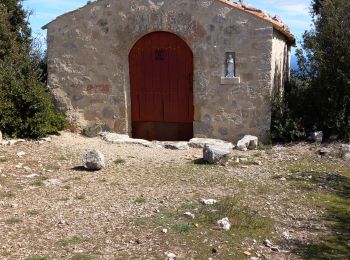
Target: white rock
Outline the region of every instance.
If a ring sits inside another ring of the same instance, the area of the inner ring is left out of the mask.
[[[215,145],[206,144],[203,149],[203,160],[211,164],[217,163],[223,160],[227,159],[228,155],[231,153],[232,149],[233,148],[228,148],[227,146]]]
[[[265,241],[264,239],[264,245],[267,247],[272,247],[273,245],[270,240],[266,239]]]
[[[19,158],[23,157],[26,153],[22,151],[21,151],[17,153],[17,155]]]
[[[207,144],[210,145],[215,145],[219,146],[224,147],[227,149],[233,149],[234,147],[234,145],[230,142],[224,141],[219,139],[201,138],[193,138],[189,141],[188,145],[193,148],[205,148],[203,147]]]
[[[173,142],[169,143],[165,143],[164,146],[165,149],[178,150],[184,150],[189,149],[188,142]]]
[[[18,169],[22,169],[23,167],[23,163],[18,163],[15,167]]]
[[[103,132],[99,135],[103,138],[102,139],[109,143],[116,144],[137,144],[142,145],[146,147],[153,147],[153,143],[143,139],[135,139],[131,138],[127,135],[123,134],[119,134],[106,132]]]
[[[317,132],[312,132],[310,136],[312,140],[312,141],[321,143],[323,140],[323,132],[321,131],[315,131]]]
[[[83,159],[83,163],[86,169],[87,168],[89,170],[99,170],[105,167],[105,158],[103,154],[100,151],[96,150],[91,150],[84,155]]]
[[[205,205],[213,205],[217,203],[217,200],[213,199],[201,199],[200,202]]]
[[[39,141],[50,142],[51,142],[52,138],[51,140],[51,137],[43,137],[45,138],[40,138]]]
[[[63,182],[61,180],[57,179],[49,179],[44,181],[43,182],[45,186],[54,186],[59,185]]]
[[[282,181],[286,181],[286,178],[285,177],[281,177],[280,180]]]
[[[164,228],[163,230],[162,228],[162,233],[166,234],[168,231],[168,229]]]
[[[282,235],[283,238],[287,240],[291,239],[291,237],[289,233],[287,232],[283,232]]]
[[[250,135],[245,135],[242,139],[237,142],[237,149],[243,151],[249,150],[253,150],[258,148],[258,137]]]
[[[166,255],[168,260],[172,260],[176,259],[176,255],[174,253],[170,252],[166,252],[165,255]]]
[[[3,140],[2,133],[0,130],[0,144],[1,144]]]
[[[185,212],[184,215],[192,218],[193,220],[195,217],[195,215],[193,213],[189,212]]]
[[[28,178],[33,178],[38,176],[38,174],[31,174],[24,177]]]
[[[217,223],[221,229],[226,230],[226,231],[230,230],[231,226],[231,223],[230,223],[228,218],[226,218],[228,217],[224,218],[220,220],[217,221]]]
[[[350,153],[350,145],[348,144],[342,144],[340,148],[341,152],[343,152],[345,154]]]

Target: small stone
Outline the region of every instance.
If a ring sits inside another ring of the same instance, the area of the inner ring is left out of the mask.
[[[17,155],[20,159],[21,158],[25,155],[26,155],[26,153],[22,151],[20,152],[18,152]]]
[[[263,164],[261,161],[257,160],[253,162],[255,165],[262,166]]]
[[[217,203],[217,200],[213,199],[201,199],[200,202],[205,205],[213,205]]]
[[[244,251],[243,253],[248,256],[251,256],[251,253],[247,251]]]
[[[286,178],[285,177],[281,177],[280,180],[282,181],[286,181]]]
[[[0,144],[1,144],[3,139],[1,130],[0,132]]]
[[[51,142],[52,138],[51,140],[51,137],[42,137],[44,138],[40,138],[39,141],[50,142]]]
[[[250,135],[245,135],[242,139],[237,142],[237,149],[243,151],[249,150],[253,150],[258,148],[258,137]]]
[[[272,241],[266,240],[265,239],[263,243],[266,247],[270,247],[269,248],[273,246],[274,245],[270,242]]]
[[[23,163],[18,163],[15,167],[18,169],[22,169],[23,167]]]
[[[163,230],[162,228],[162,233],[164,233],[164,234],[168,233],[168,229],[164,228]]]
[[[216,248],[212,248],[212,253],[214,254],[218,253],[218,250]]]
[[[282,235],[283,238],[287,240],[291,239],[291,237],[289,233],[287,232],[283,232]]]
[[[226,230],[226,231],[230,230],[231,225],[228,218],[226,218],[228,217],[224,218],[220,220],[217,221],[217,223],[221,229]]]
[[[47,180],[46,180],[43,182],[45,186],[54,186],[58,185],[62,183],[62,181],[58,179],[49,179]]]
[[[310,135],[310,136],[309,140],[311,138],[312,141],[321,143],[323,140],[323,132],[321,131],[314,131],[316,132],[312,132]]]
[[[340,148],[340,151],[345,154],[350,153],[350,145],[348,144],[342,144]]]
[[[166,255],[168,260],[172,260],[176,259],[176,255],[174,253],[170,252],[166,252],[165,255]]]
[[[185,212],[184,215],[192,218],[193,220],[195,217],[195,215],[193,213],[189,212]]]
[[[100,151],[96,150],[91,150],[84,155],[83,159],[83,163],[86,169],[91,170],[100,170],[105,167],[105,158],[103,154]]]

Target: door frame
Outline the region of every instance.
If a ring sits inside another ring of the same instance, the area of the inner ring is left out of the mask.
[[[128,84],[129,86],[128,93],[126,93],[126,108],[128,112],[128,130],[129,136],[132,136],[133,131],[132,108],[132,88],[130,70],[130,54],[134,47],[141,39],[150,34],[159,32],[163,32],[171,34],[175,36],[181,40],[187,46],[191,53],[192,73],[191,71],[192,78],[191,78],[192,100],[192,114],[193,112],[191,125],[192,131],[192,137],[194,137],[194,133],[195,111],[195,102],[194,104],[195,99],[194,76],[195,68],[194,57],[194,53],[192,49],[190,44],[182,37],[176,33],[171,31],[161,30],[153,30],[155,31],[150,31],[141,35],[133,41],[133,43],[129,46],[128,50],[127,63],[128,64],[127,68],[128,72]]]

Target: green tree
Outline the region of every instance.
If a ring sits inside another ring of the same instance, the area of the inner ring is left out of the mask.
[[[291,126],[291,122],[298,122],[293,124],[293,131],[310,131],[318,129],[324,131],[326,135],[337,134],[342,138],[346,140],[350,140],[350,1],[346,0],[313,0],[312,5],[312,12],[314,28],[304,33],[302,45],[302,49],[297,50],[299,71],[294,74],[292,80],[287,86],[284,97],[283,104],[284,108],[279,107],[275,112],[272,128],[273,134],[278,139],[292,139],[288,133],[287,126]],[[275,131],[279,129],[284,131]]]
[[[27,20],[28,14],[24,9],[22,5],[22,1],[14,0],[0,0],[0,105],[0,130],[9,136],[28,137],[38,137],[59,131],[65,127],[66,123],[64,116],[56,112],[52,102],[51,96],[46,87],[41,81],[42,75],[40,60],[39,55],[33,48],[33,42],[30,29]]]

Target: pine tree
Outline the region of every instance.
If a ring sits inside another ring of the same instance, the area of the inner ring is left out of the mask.
[[[53,133],[64,128],[66,123],[64,117],[55,111],[50,94],[42,82],[40,81],[42,73],[39,68],[38,55],[34,50],[32,44],[31,32],[27,20],[28,13],[23,8],[22,1],[12,0],[0,0],[0,130],[9,136],[28,137],[38,137]]]

